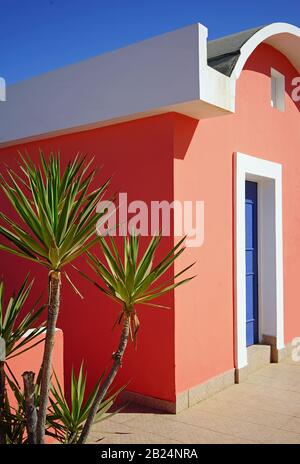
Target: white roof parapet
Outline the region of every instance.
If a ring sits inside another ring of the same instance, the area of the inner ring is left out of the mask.
[[[259,30],[242,46],[240,56],[230,78],[207,65],[207,28],[199,23],[146,40],[142,42],[77,63],[10,86],[6,87],[6,101],[0,101],[0,146],[12,145],[17,143],[111,124],[172,111],[200,119],[228,114],[235,111],[235,86],[246,61],[255,48],[262,42],[266,42],[285,53],[300,71],[300,57],[299,48],[300,28],[283,23],[276,23]]]
[[[176,111],[195,117],[215,116],[220,113],[220,108],[201,103],[200,89],[206,88],[200,81],[203,70],[207,68],[207,29],[199,24],[195,24],[88,60],[53,71],[7,87],[7,100],[0,103],[0,144],[5,145],[32,139],[105,125],[169,111]]]

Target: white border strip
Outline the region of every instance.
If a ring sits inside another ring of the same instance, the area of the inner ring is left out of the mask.
[[[236,153],[235,158],[235,253],[235,303],[236,365],[237,368],[241,368],[247,365],[246,330],[246,300],[245,265],[246,261],[245,250],[245,182],[248,178],[259,182],[268,179],[274,180],[275,188],[275,258],[276,267],[275,274],[275,281],[273,290],[276,303],[276,310],[275,333],[265,335],[275,335],[277,342],[277,349],[282,349],[284,346],[284,314],[283,291],[283,247],[282,243],[283,239],[282,232],[282,165],[240,153]]]

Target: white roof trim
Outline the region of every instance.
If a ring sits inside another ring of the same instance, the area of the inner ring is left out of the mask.
[[[198,119],[220,116],[235,111],[235,86],[245,63],[251,54],[260,43],[266,42],[283,52],[300,71],[300,29],[289,24],[277,23],[262,29],[253,35],[241,49],[241,55],[230,79],[207,65],[207,28],[199,23],[123,48],[7,87],[7,98],[5,102],[0,102],[0,147],[36,139],[113,124],[139,118],[174,111]]]
[[[223,114],[231,110],[227,95],[229,91],[229,79],[207,66],[207,29],[199,23],[75,64],[7,87],[7,98],[5,102],[0,102],[0,146],[75,131],[101,126],[171,111],[179,112],[199,119]],[[215,95],[215,88],[221,82],[219,95]]]

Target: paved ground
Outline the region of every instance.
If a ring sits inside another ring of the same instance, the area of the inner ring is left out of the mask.
[[[293,443],[300,444],[300,364],[288,360],[279,364],[271,364],[249,376],[247,382],[233,386],[177,415],[171,415],[131,405],[121,412],[101,423],[95,425],[90,436],[89,443],[122,444],[176,444],[247,443]]]

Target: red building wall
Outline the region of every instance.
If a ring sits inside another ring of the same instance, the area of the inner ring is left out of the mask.
[[[66,135],[3,149],[0,152],[1,171],[5,164],[17,168],[18,160],[17,150],[27,150],[33,159],[37,161],[39,146],[47,153],[51,150],[61,150],[62,159],[66,162],[79,151],[95,158],[94,166],[103,166],[95,182],[101,183],[112,175],[110,194],[117,192],[128,192],[128,202],[135,200],[163,200],[172,201],[173,193],[173,133],[172,118],[169,114],[163,116],[144,119],[99,129]],[[111,329],[121,309],[102,295],[96,288],[80,277],[69,267],[68,272],[84,297],[83,301],[75,294],[67,281],[63,279],[61,310],[58,325],[64,331],[64,352],[66,383],[68,381],[72,365],[79,366],[83,358],[88,370],[88,380],[91,386],[98,378],[104,369],[109,366],[112,352],[116,350],[120,328]],[[138,312],[141,324],[139,334],[137,352],[130,343],[117,384],[122,385],[130,381],[128,389],[148,395],[173,401],[175,397],[174,356],[174,322],[173,295],[169,294],[160,299],[161,304],[169,306],[169,310],[154,309],[142,306]],[[10,287],[19,285],[29,269],[37,279],[39,291],[43,290],[46,295],[47,271],[31,263],[1,252],[0,271],[8,282]],[[173,246],[173,238],[165,238],[160,249],[162,255]],[[1,209],[8,211],[6,200],[1,196]],[[86,273],[90,272],[89,267],[84,267]],[[86,265],[81,259],[81,265]],[[145,239],[144,245],[149,241]]]

